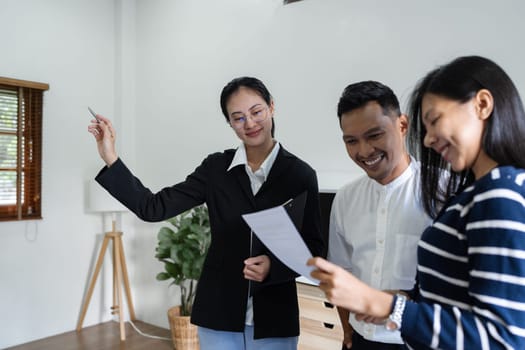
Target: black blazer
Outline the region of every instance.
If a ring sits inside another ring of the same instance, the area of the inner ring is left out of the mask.
[[[191,316],[191,323],[220,331],[244,331],[249,281],[243,277],[244,260],[250,256],[250,248],[253,256],[267,254],[271,261],[270,273],[263,283],[252,282],[255,338],[280,337],[290,337],[299,335],[298,306],[295,279],[297,275],[278,260],[255,236],[250,247],[250,230],[240,215],[276,206],[304,192],[308,192],[302,226],[301,235],[314,256],[322,253],[324,244],[320,231],[320,217],[317,179],[314,170],[306,163],[287,151],[281,146],[275,161],[265,182],[254,197],[244,166],[237,166],[227,171],[235,153],[233,149],[209,155],[184,181],[153,194],[128,169],[119,158],[110,168],[104,167],[95,179],[123,204],[144,221],[162,221],[205,202],[209,210],[212,239],[197,288],[196,297]]]

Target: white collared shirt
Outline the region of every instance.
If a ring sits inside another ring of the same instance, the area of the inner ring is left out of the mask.
[[[254,173],[248,164],[245,145],[241,144],[237,149],[230,165],[227,171],[228,171],[237,166],[244,165],[247,174],[249,178],[253,195],[255,195],[266,180],[269,173],[274,163],[280,148],[280,144],[276,142],[272,150],[258,169]],[[248,299],[245,323],[248,325],[253,325],[253,301],[251,296]]]
[[[250,181],[252,192],[255,195],[258,191],[266,179],[271,169],[276,158],[280,148],[280,144],[276,142],[272,150],[263,162],[258,170],[254,172],[252,170],[248,164],[245,146],[241,142],[241,144],[237,149],[235,153],[231,163],[227,171],[231,170],[234,167],[240,165],[244,165],[245,169]]]
[[[328,259],[346,269],[365,283],[379,290],[408,290],[414,287],[417,263],[417,245],[423,230],[432,222],[425,213],[419,200],[419,163],[412,159],[409,165],[402,174],[387,185],[382,185],[366,175],[344,186],[337,192],[332,205],[330,222]],[[349,321],[356,332],[368,340],[392,343],[403,343],[399,332],[387,331],[383,325],[378,326],[368,323],[356,321],[352,313]]]

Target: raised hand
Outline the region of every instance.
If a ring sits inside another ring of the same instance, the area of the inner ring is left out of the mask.
[[[91,124],[88,126],[88,131],[94,136],[97,143],[97,146],[100,157],[102,158],[108,167],[112,165],[118,158],[116,151],[115,146],[116,133],[112,125],[110,120],[103,116],[97,113],[96,119],[91,120]]]

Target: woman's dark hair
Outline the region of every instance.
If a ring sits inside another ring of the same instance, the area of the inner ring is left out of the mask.
[[[467,56],[457,58],[450,62],[431,71],[418,83],[409,100],[409,112],[412,118],[409,140],[409,144],[412,152],[421,162],[421,178],[422,198],[425,211],[434,219],[447,200],[458,191],[459,187],[470,184],[474,179],[469,169],[457,173],[450,168],[440,155],[431,148],[425,148],[423,141],[427,131],[422,121],[422,100],[425,94],[430,93],[463,103],[467,102],[475,96],[479,90],[486,89],[492,94],[494,102],[493,110],[487,121],[482,138],[482,147],[485,153],[500,165],[510,165],[521,168],[525,168],[525,144],[523,140],[525,133],[525,114],[522,101],[516,88],[509,76],[497,64],[490,60],[479,56]]]
[[[344,90],[339,100],[337,108],[337,114],[340,122],[343,114],[364,106],[369,102],[374,101],[380,105],[385,115],[390,115],[394,114],[398,118],[401,114],[399,103],[397,98],[393,91],[387,86],[376,81],[363,81],[348,85]]]
[[[220,100],[221,109],[224,116],[229,123],[229,117],[227,109],[227,104],[231,96],[235,93],[242,87],[250,89],[257,93],[269,106],[273,99],[273,98],[263,82],[256,78],[252,77],[245,77],[236,78],[229,82],[223,89],[221,93]],[[272,117],[272,125],[271,134],[273,138],[275,129],[275,123]]]

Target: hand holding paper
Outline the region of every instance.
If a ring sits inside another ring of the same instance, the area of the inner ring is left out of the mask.
[[[307,260],[312,257],[310,252],[283,206],[276,207],[249,214],[246,214],[242,216],[252,230],[257,236],[272,252],[277,257],[288,267],[304,277],[311,280],[310,273],[314,268],[306,265]],[[312,281],[312,283],[319,284],[317,283]]]

